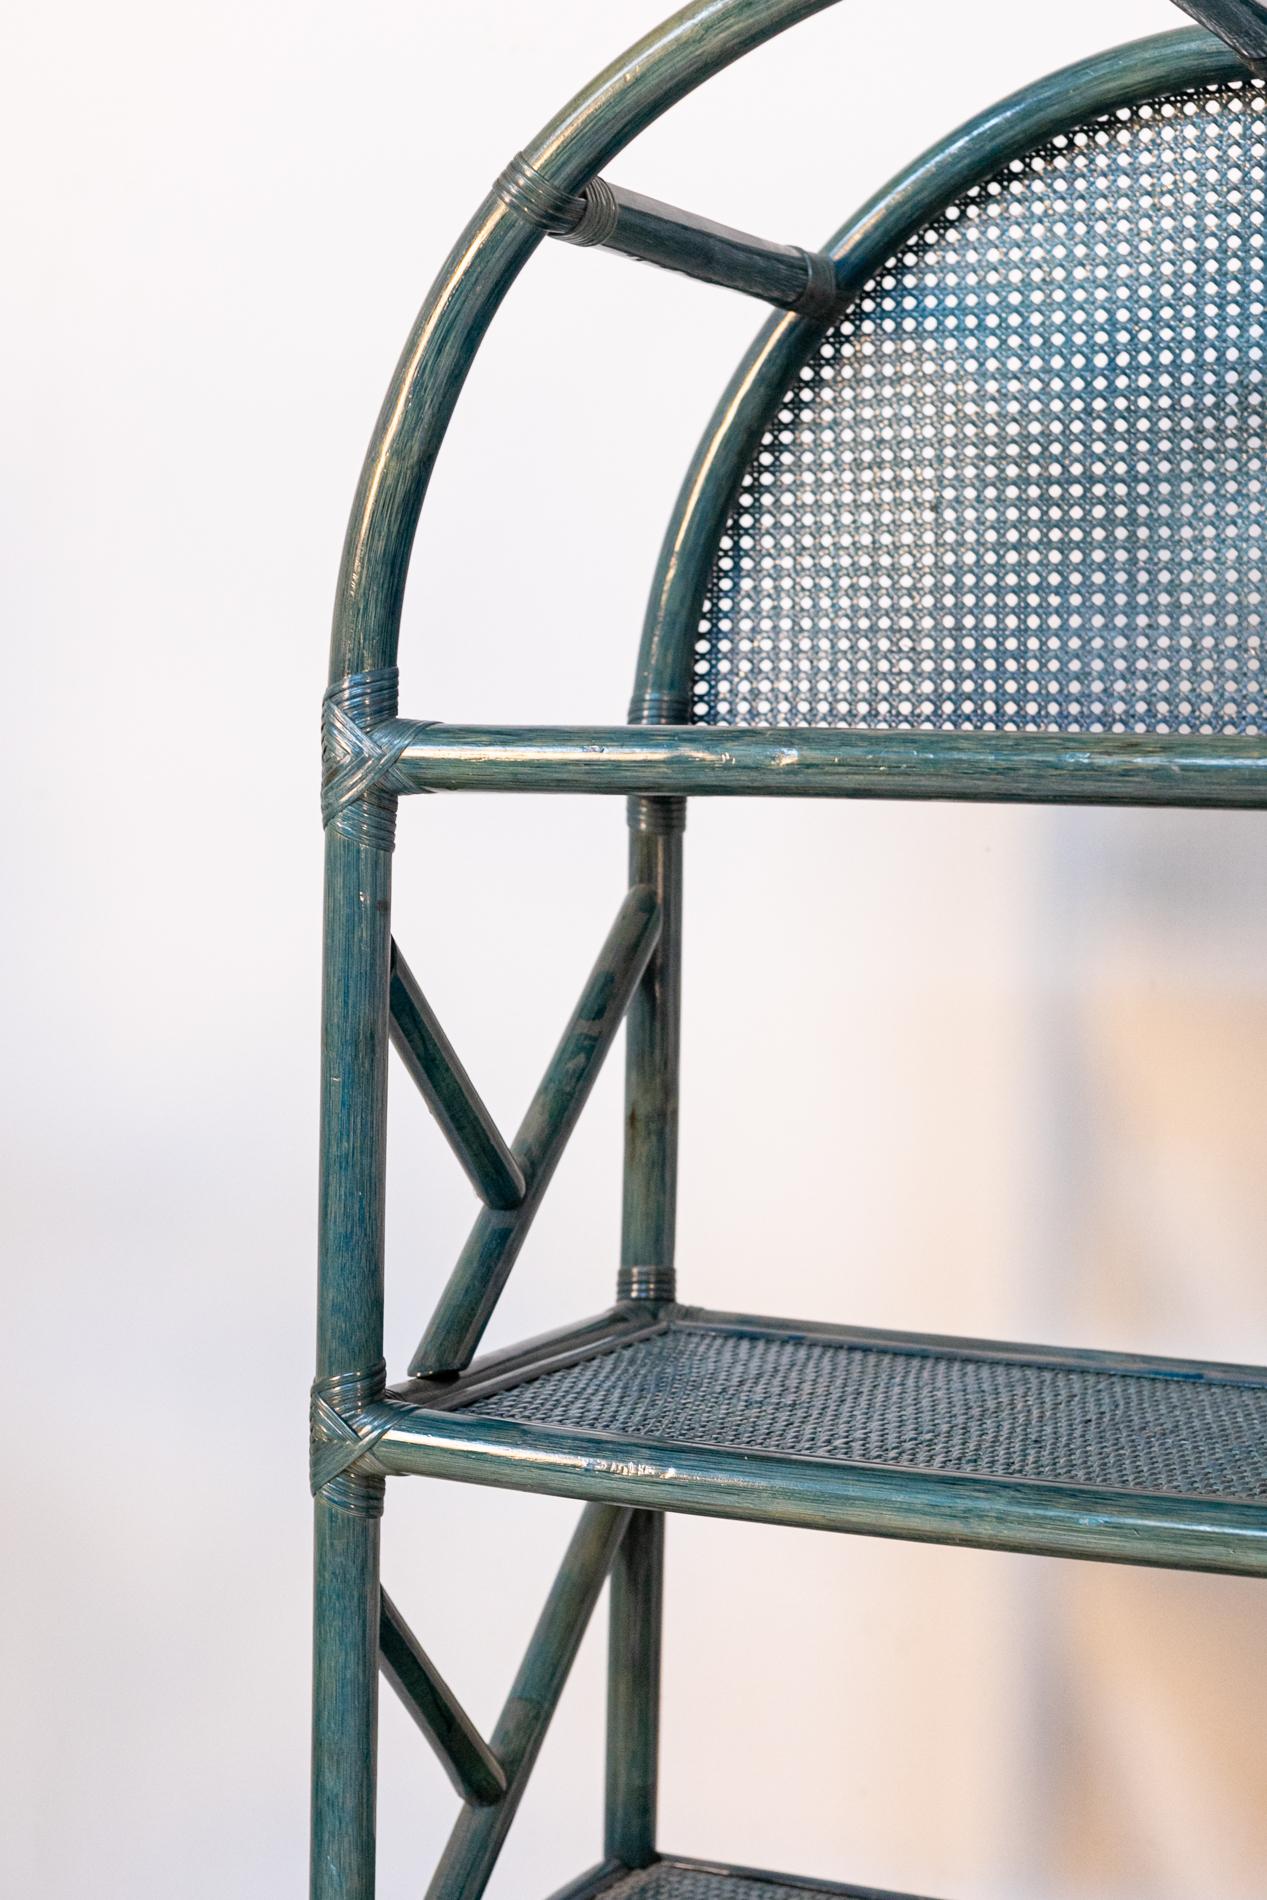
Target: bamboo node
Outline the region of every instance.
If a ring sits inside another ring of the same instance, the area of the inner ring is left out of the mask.
[[[617,1301],[640,1300],[672,1301],[676,1299],[676,1273],[672,1266],[623,1264],[618,1272]]]
[[[691,718],[691,700],[688,692],[649,687],[634,694],[629,711],[629,723],[633,725],[674,725],[688,723]]]
[[[630,796],[627,806],[628,825],[632,831],[649,835],[671,835],[684,832],[686,824],[686,797],[670,794],[640,795]]]
[[[384,1394],[386,1379],[385,1361],[380,1360],[369,1372],[337,1374],[316,1380],[311,1389],[310,1432],[310,1487],[314,1496],[354,1515],[377,1519],[384,1511],[385,1481],[381,1473],[363,1467],[363,1462],[388,1429],[388,1425],[366,1426],[361,1416],[365,1408]]]

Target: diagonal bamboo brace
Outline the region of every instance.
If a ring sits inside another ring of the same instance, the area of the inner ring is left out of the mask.
[[[621,1507],[589,1504],[583,1512],[492,1737],[492,1750],[505,1769],[508,1790],[496,1807],[466,1808],[456,1823],[427,1894],[427,1900],[480,1900],[513,1820],[604,1582],[614,1561],[631,1514]]]
[[[381,1670],[438,1756],[458,1794],[470,1805],[485,1807],[495,1804],[505,1795],[507,1784],[504,1770],[419,1643],[387,1593],[380,1592],[379,1662]]]
[[[512,1209],[522,1201],[525,1189],[523,1174],[461,1063],[397,945],[393,941],[390,985],[391,1041],[482,1201],[491,1208]]]
[[[512,1152],[527,1181],[521,1204],[510,1210],[485,1209],[479,1214],[410,1367],[413,1376],[430,1376],[460,1370],[470,1362],[512,1268],[542,1198],[658,940],[662,918],[654,890],[638,884],[628,892],[574,1012],[515,1138]]]

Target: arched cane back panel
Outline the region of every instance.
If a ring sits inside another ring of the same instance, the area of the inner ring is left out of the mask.
[[[1247,78],[1120,110],[1058,137],[967,192],[875,274],[791,385],[745,475],[713,564],[696,641],[692,719],[714,725],[1256,733],[1263,729],[1264,350],[1267,103],[1262,84]]]

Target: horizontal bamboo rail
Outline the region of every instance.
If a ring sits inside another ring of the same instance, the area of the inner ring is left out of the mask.
[[[630,1512],[614,1506],[590,1504],[582,1514],[492,1737],[492,1751],[505,1768],[508,1791],[496,1807],[466,1808],[457,1821],[427,1893],[427,1900],[480,1900],[516,1812],[599,1595],[628,1524]]]
[[[527,1425],[497,1418],[429,1411],[387,1397],[365,1415],[384,1432],[374,1446],[374,1464],[388,1474],[415,1474],[658,1510],[971,1547],[1252,1576],[1267,1576],[1267,1510],[1231,1500],[1137,1495],[1080,1485],[992,1479],[876,1465],[835,1464],[826,1459],[743,1448],[660,1443],[639,1434]]]
[[[492,1208],[507,1209],[517,1206],[524,1198],[525,1182],[521,1168],[508,1148],[397,946],[393,941],[390,985],[391,1041],[483,1202]]]
[[[627,893],[575,1010],[514,1140],[513,1155],[527,1182],[524,1197],[514,1209],[481,1209],[409,1369],[416,1378],[455,1371],[469,1364],[519,1252],[546,1189],[658,940],[662,919],[654,890],[636,885]]]
[[[495,1804],[506,1793],[506,1774],[384,1590],[380,1594],[380,1668],[440,1760],[457,1792],[466,1802],[480,1807]]]
[[[583,215],[578,231],[555,233],[566,241],[589,243],[754,297],[773,305],[822,318],[830,314],[835,301],[835,269],[831,259],[796,246],[773,242],[748,234],[601,180],[598,186],[610,213],[602,236],[591,237],[592,214]],[[591,185],[579,199],[592,208],[596,186]]]
[[[764,795],[1229,807],[1267,805],[1267,736],[1095,733],[858,731],[829,728],[725,728],[702,726],[483,727],[439,725],[417,729],[398,762],[414,790],[717,796]]]

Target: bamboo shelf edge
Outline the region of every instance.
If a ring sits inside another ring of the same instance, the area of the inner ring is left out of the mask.
[[[1267,1576],[1267,1509],[1218,1500],[1195,1502],[1164,1496],[1144,1499],[1083,1487],[915,1473],[892,1467],[835,1464],[808,1456],[694,1446],[440,1413],[388,1398],[365,1415],[374,1428],[387,1427],[373,1455],[388,1475],[418,1475],[652,1510],[994,1550],[1248,1576]]]
[[[857,731],[826,727],[593,726],[559,727],[437,725],[413,727],[397,768],[410,791],[520,791],[630,795],[865,797],[1235,808],[1267,806],[1267,735],[1210,734]]]
[[[1037,1369],[1040,1373],[1165,1382],[1184,1404],[1202,1405],[1201,1387],[1264,1389],[1267,1373],[1253,1367],[911,1334],[727,1314],[664,1303],[644,1313],[631,1301],[576,1326],[486,1357],[454,1381],[413,1380],[393,1388],[366,1418],[384,1431],[373,1456],[384,1473],[431,1476],[650,1509],[975,1547],[1245,1575],[1267,1575],[1267,1501],[1253,1496],[1189,1495],[1139,1482],[1132,1487],[858,1460],[771,1446],[671,1441],[653,1432],[490,1415],[500,1394],[627,1350],[656,1349],[674,1329],[737,1340],[759,1338],[785,1349],[847,1347],[870,1352]]]
[[[920,1900],[920,1896],[902,1895],[886,1889],[821,1880],[671,1854],[657,1855],[648,1868],[635,1870],[610,1860],[599,1864],[552,1895],[551,1900],[634,1900],[650,1877],[666,1883],[670,1898],[676,1890],[692,1899],[702,1891],[716,1891],[719,1900],[743,1900],[746,1894],[762,1900],[773,1890],[793,1900],[798,1894],[802,1900]]]

